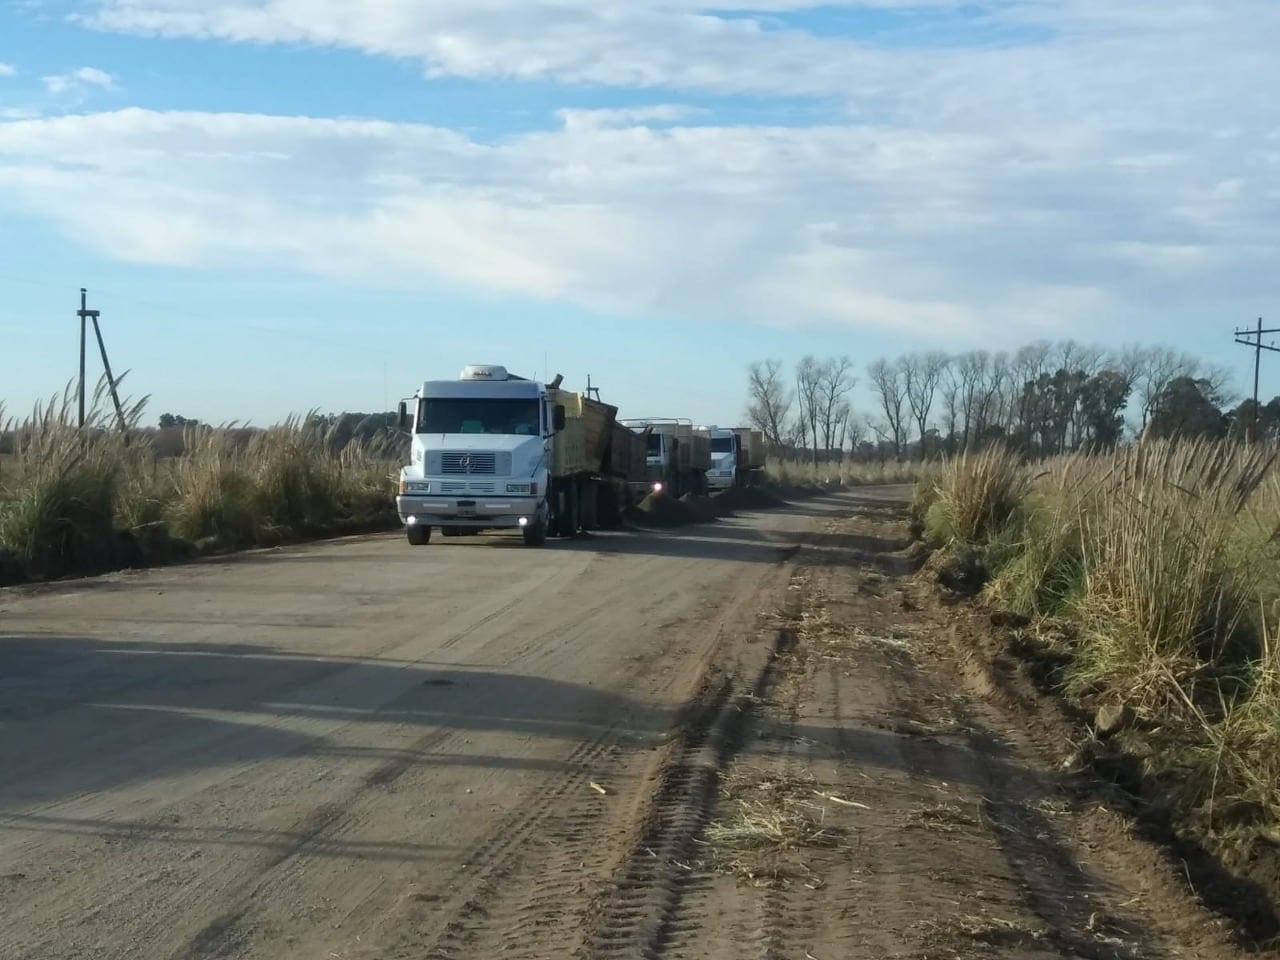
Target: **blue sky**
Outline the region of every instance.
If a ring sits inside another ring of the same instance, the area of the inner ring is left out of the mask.
[[[127,393],[152,395],[151,412],[263,423],[303,410],[374,409],[472,361],[504,363],[526,374],[561,373],[576,387],[589,375],[625,413],[726,422],[741,417],[749,361],[847,353],[859,363],[914,349],[1008,349],[1044,337],[1117,347],[1136,341],[1169,345],[1238,371],[1237,387],[1250,388],[1251,358],[1230,331],[1263,315],[1280,322],[1280,103],[1257,81],[1280,65],[1273,43],[1280,12],[1271,0],[1175,0],[1159,5],[1118,0],[854,1],[523,0],[0,0],[0,398],[13,415],[62,388],[75,371],[78,287],[101,309],[113,367],[130,370]],[[1280,392],[1280,362],[1264,362],[1263,393]]]

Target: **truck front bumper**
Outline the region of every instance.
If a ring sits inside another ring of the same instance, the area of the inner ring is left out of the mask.
[[[715,490],[721,490],[730,488],[735,485],[735,476],[732,471],[722,474],[718,471],[709,471],[707,474],[707,484],[710,489]]]
[[[533,524],[546,519],[546,500],[541,498],[513,496],[485,496],[465,497],[422,495],[398,495],[396,499],[397,510],[402,524],[436,527],[485,528],[514,528]]]

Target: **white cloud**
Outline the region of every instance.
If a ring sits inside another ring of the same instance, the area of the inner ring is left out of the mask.
[[[17,69],[11,64],[0,62],[0,77],[11,77],[16,75]]]
[[[897,106],[1016,120],[1055,107],[1098,110],[1105,115],[1129,109],[1120,92],[1165,100],[1165,109],[1180,115],[1209,97],[1239,95],[1256,104],[1268,96],[1256,79],[1274,65],[1273,35],[1280,26],[1280,8],[1270,0],[1175,0],[1153,5],[1136,0],[991,0],[977,10],[961,0],[475,0],[464,4],[450,0],[95,0],[85,21],[103,29],[164,35],[344,47],[376,55],[420,60],[428,73],[739,93],[836,95],[865,108],[889,100]],[[912,13],[885,46],[882,33],[860,32],[853,14],[861,7]],[[974,47],[948,44],[949,30],[965,22],[1000,38],[1030,36],[1031,42]],[[773,22],[797,11],[809,13],[808,24],[841,7],[847,18],[840,37]],[[931,47],[913,46],[929,10],[942,18],[929,33]],[[1056,36],[1064,41],[1050,46],[1040,39]]]
[[[564,299],[599,310],[798,324],[821,321],[975,339],[983,331],[1070,330],[1178,306],[1208,310],[1225,298],[1279,295],[1280,191],[1275,188],[1280,104],[1257,79],[1273,69],[1280,8],[1271,0],[991,0],[980,24],[961,0],[446,0],[94,0],[89,21],[101,29],[242,41],[332,45],[421,62],[426,73],[660,88],[651,106],[558,111],[550,128],[487,145],[451,130],[386,122],[136,110],[0,124],[0,204],[55,219],[67,232],[115,257],[176,265],[271,259],[320,272],[414,282],[423,276],[488,293]],[[821,126],[729,125],[707,103],[682,103],[685,92],[835,98]],[[818,32],[819,19],[838,7],[895,10],[916,26],[887,38]],[[948,31],[967,16],[966,43],[948,41]]]
[[[486,145],[446,129],[384,122],[231,114],[165,113],[131,110],[0,124],[0,204],[55,219],[66,232],[118,259],[181,265],[276,261],[322,273],[413,283],[423,276],[483,293],[567,300],[597,310],[637,315],[657,313],[789,325],[819,322],[910,331],[936,338],[974,338],[996,323],[1024,335],[1029,328],[1079,331],[1080,323],[1159,293],[1210,299],[1227,284],[1239,285],[1242,265],[1257,264],[1251,283],[1279,293],[1265,257],[1280,244],[1280,204],[1246,159],[1236,159],[1237,177],[1221,175],[1235,151],[1134,169],[1113,162],[1135,148],[1064,136],[1048,141],[834,125],[817,128],[682,126],[666,123],[655,128],[619,115],[567,115],[561,127]]]
[[[89,88],[96,88],[104,90],[113,90],[117,85],[112,75],[100,69],[92,67],[81,67],[63,74],[42,77],[46,90],[52,95],[57,96],[70,93],[77,93]]]

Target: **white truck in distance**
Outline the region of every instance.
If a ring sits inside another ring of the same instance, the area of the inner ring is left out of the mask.
[[[722,491],[737,485],[739,474],[739,436],[732,430],[713,426],[705,428],[711,435],[711,453],[712,465],[707,474],[707,485],[711,491]]]
[[[679,498],[687,494],[705,494],[707,490],[707,471],[711,465],[711,448],[710,435],[701,429],[695,429],[690,420],[662,418],[625,419],[622,424],[634,432],[645,436],[647,447],[644,478],[634,486],[638,489]]]
[[[763,433],[746,427],[730,428],[711,426],[699,428],[710,435],[712,464],[706,475],[708,487],[714,491],[722,491],[735,486],[755,485],[762,481],[765,464],[765,450]]]
[[[627,475],[642,468],[644,441],[616,423],[617,409],[587,396],[560,389],[560,376],[549,385],[516,376],[500,365],[468,365],[456,381],[427,381],[414,393],[412,413],[402,400],[399,411],[401,429],[411,430],[411,462],[401,468],[396,504],[410,544],[427,545],[434,527],[447,536],[469,535],[492,529],[519,529],[530,546],[542,546],[548,535],[573,536],[580,531],[618,525],[628,501]]]

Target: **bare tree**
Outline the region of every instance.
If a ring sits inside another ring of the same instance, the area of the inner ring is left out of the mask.
[[[866,441],[870,426],[866,417],[855,416],[851,408],[849,414],[844,423],[843,429],[845,439],[849,448],[855,451]]]
[[[795,398],[783,379],[781,362],[773,359],[763,362],[753,362],[749,368],[749,401],[747,416],[751,426],[763,432],[769,444],[776,447],[785,444],[788,425]]]
[[[980,413],[980,393],[983,388],[990,369],[990,356],[984,351],[971,351],[958,357],[949,369],[949,376],[959,381],[959,411],[962,427],[961,445],[963,449],[969,449],[975,441]]]
[[[1106,352],[1097,346],[1079,344],[1074,340],[1069,339],[1057,344],[1056,360],[1052,360],[1053,365],[1072,373],[1079,372],[1084,374],[1086,378],[1094,376],[1101,370],[1107,359]]]
[[[868,370],[872,390],[878,398],[885,422],[875,430],[883,440],[892,442],[896,459],[901,459],[904,442],[906,437],[904,407],[906,396],[902,373],[898,366],[880,358],[869,365]]]
[[[807,355],[797,364],[796,377],[796,391],[799,403],[799,417],[811,447],[813,463],[818,463],[819,431],[819,423],[821,416],[821,385],[825,372],[825,364],[818,361],[811,355]]]
[[[1200,365],[1199,359],[1191,355],[1180,354],[1166,347],[1137,348],[1130,356],[1133,380],[1141,421],[1140,430],[1144,430],[1155,412],[1159,400],[1172,380],[1182,377],[1194,378]]]
[[[1217,397],[1220,404],[1229,407],[1236,405],[1244,399],[1236,388],[1234,374],[1229,368],[1219,365],[1207,365],[1197,362],[1196,377],[1206,381],[1211,394]]]
[[[843,449],[844,443],[842,431],[852,413],[852,407],[846,398],[858,381],[853,375],[853,364],[849,357],[843,355],[823,363],[819,372],[818,385],[819,422],[825,450]]]
[[[921,447],[921,456],[925,456],[928,423],[941,379],[949,361],[948,355],[939,351],[931,351],[920,354],[908,354],[899,360],[907,402],[918,429]]]

